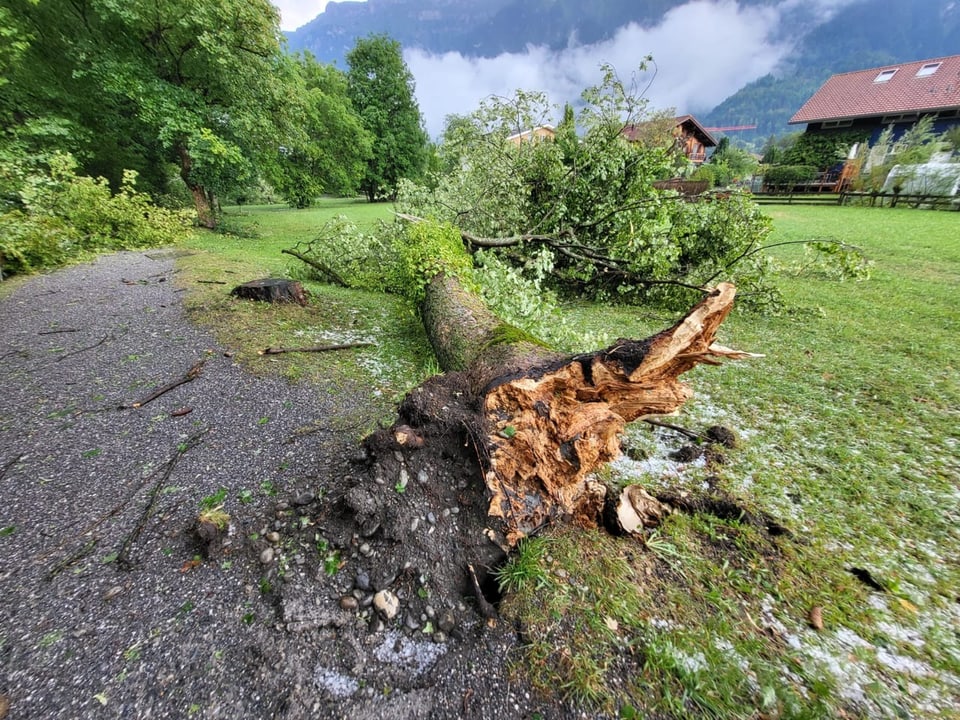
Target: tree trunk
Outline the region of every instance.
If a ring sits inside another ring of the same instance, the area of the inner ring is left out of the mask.
[[[596,526],[602,515],[606,489],[589,474],[620,454],[620,438],[626,423],[650,415],[668,414],[678,409],[693,393],[678,377],[699,363],[717,364],[719,359],[749,356],[713,343],[716,331],[732,307],[736,289],[730,284],[721,284],[674,326],[645,340],[620,340],[606,349],[575,356],[559,355],[496,317],[452,276],[440,274],[430,282],[422,309],[424,323],[440,364],[449,374],[428,382],[405,399],[398,424],[430,438],[430,425],[457,425],[466,430],[475,446],[489,497],[488,515],[499,520],[506,545],[512,546],[521,538],[553,520],[566,519],[586,528]]]
[[[217,225],[216,215],[209,199],[206,188],[191,179],[192,159],[185,144],[181,144],[176,148],[180,161],[180,175],[190,191],[194,201],[199,226],[209,229],[215,229]]]
[[[188,183],[188,187],[194,199],[198,220],[198,224],[202,227],[209,229],[215,229],[217,225],[216,216],[208,200],[205,190],[202,186],[192,185]]]

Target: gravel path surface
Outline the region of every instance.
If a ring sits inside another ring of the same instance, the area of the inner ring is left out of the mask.
[[[540,709],[528,691],[509,682],[504,664],[517,641],[512,629],[489,630],[462,605],[452,637],[439,645],[400,628],[369,628],[367,620],[337,604],[343,593],[295,553],[281,592],[263,587],[263,578],[277,578],[272,548],[264,539],[299,502],[309,504],[320,487],[344,475],[352,448],[331,429],[339,407],[364,399],[324,396],[308,385],[255,377],[237,366],[211,338],[184,317],[176,284],[172,252],[120,253],[28,281],[0,303],[0,609],[0,718],[207,717],[251,718],[526,717]],[[230,535],[213,559],[202,558],[193,529],[202,501],[225,487],[224,509],[232,516]],[[201,360],[200,375],[141,407],[130,407],[156,388],[181,378]],[[321,430],[290,441],[306,424]]]

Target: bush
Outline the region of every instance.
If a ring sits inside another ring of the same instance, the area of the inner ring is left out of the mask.
[[[764,185],[768,187],[781,188],[788,188],[796,184],[807,182],[814,180],[818,173],[818,168],[810,165],[780,165],[767,168],[764,172]]]
[[[717,186],[717,179],[716,166],[708,164],[702,164],[690,176],[692,180],[701,181],[706,181],[708,184],[708,189]]]
[[[465,250],[458,230],[450,224],[431,221],[409,223],[394,239],[393,247],[398,259],[394,291],[417,302],[423,299],[425,287],[434,276],[443,272],[471,282],[473,275],[473,259]]]
[[[76,175],[76,163],[70,155],[58,154],[51,159],[49,173],[27,175],[19,192],[20,206],[0,215],[0,271],[5,274],[24,273],[58,266],[89,253],[156,246],[176,242],[190,225],[189,215],[154,206],[148,195],[135,190],[136,172],[126,170],[119,193],[112,195],[106,180]]]
[[[843,160],[852,146],[856,143],[862,143],[867,140],[869,133],[859,130],[839,130],[830,132],[815,133],[805,132],[799,136],[793,146],[784,152],[782,159],[784,165],[799,165],[813,166],[816,170],[825,169],[834,165]]]

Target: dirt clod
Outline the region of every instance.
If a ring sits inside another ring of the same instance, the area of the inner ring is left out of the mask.
[[[708,428],[705,433],[706,436],[709,441],[725,447],[729,449],[735,449],[737,446],[737,437],[733,430],[721,425],[715,425]]]

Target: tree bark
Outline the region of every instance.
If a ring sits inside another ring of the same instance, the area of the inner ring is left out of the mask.
[[[209,200],[206,188],[190,179],[193,160],[186,145],[180,144],[177,150],[180,161],[180,175],[190,191],[194,201],[199,226],[209,229],[215,229],[217,224],[216,214]]]
[[[422,309],[424,324],[441,366],[450,373],[410,394],[401,409],[400,422],[416,428],[445,418],[465,427],[474,443],[489,497],[488,515],[501,521],[503,537],[509,546],[546,524],[563,518],[585,527],[595,527],[601,519],[607,489],[590,474],[620,454],[620,438],[626,423],[647,416],[673,413],[693,394],[678,377],[699,363],[716,364],[723,358],[742,358],[750,355],[714,344],[717,329],[732,307],[736,288],[722,283],[673,327],[644,340],[619,340],[607,349],[575,356],[562,356],[500,320],[455,278],[441,273],[429,283]],[[468,411],[453,412],[451,400],[439,390],[441,385],[458,388],[452,395],[466,394]]]

